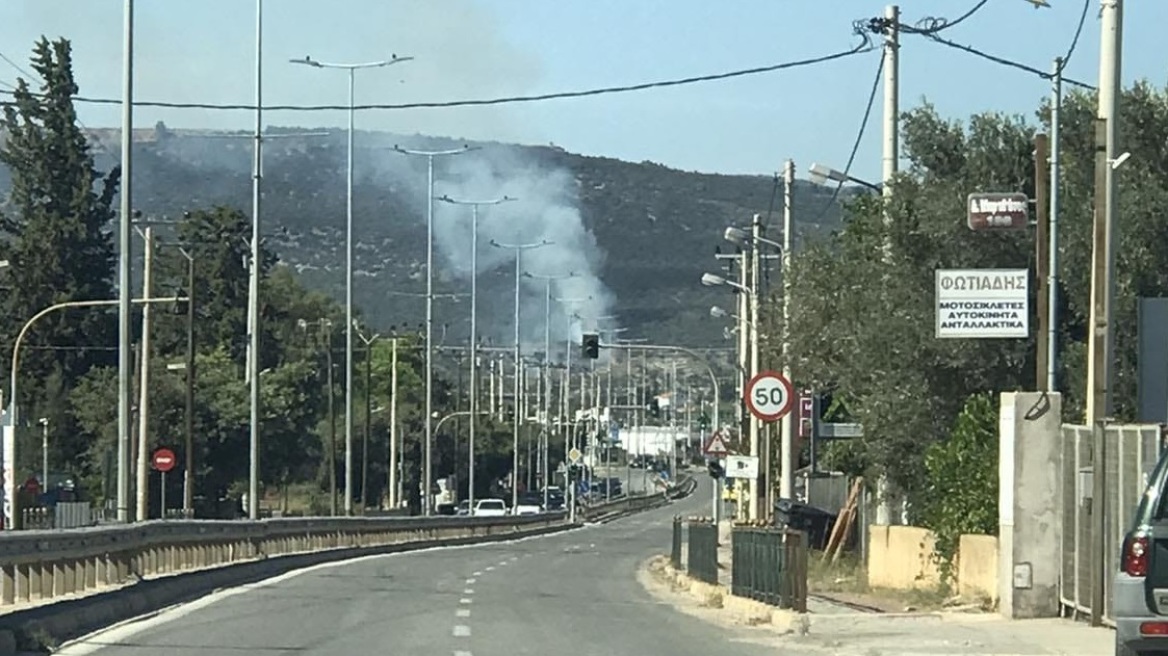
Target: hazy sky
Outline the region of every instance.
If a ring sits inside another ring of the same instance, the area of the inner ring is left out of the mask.
[[[543,0],[266,0],[263,67],[265,104],[345,104],[347,97],[345,73],[290,65],[291,56],[342,62],[377,60],[393,53],[417,57],[416,61],[357,73],[357,103],[390,103],[468,99],[592,88],[722,72],[827,54],[854,46],[852,20],[882,15],[884,3],[872,0]],[[576,152],[706,171],[770,173],[792,156],[802,172],[814,160],[842,167],[856,134],[880,55],[875,52],[824,65],[684,87],[587,98],[476,108],[374,111],[358,114],[358,127],[539,144],[552,142]],[[254,101],[255,0],[137,0],[136,97],[142,100],[223,103]],[[41,34],[73,40],[78,80],[84,96],[121,97],[122,0],[3,0],[0,4],[0,53],[24,67],[31,43]],[[927,98],[954,119],[987,109],[1030,114],[1050,88],[1046,80],[908,35],[902,36],[902,109]],[[1045,70],[1068,49],[1083,6],[1083,0],[1048,0],[1051,8],[1037,9],[1027,0],[991,0],[980,13],[944,34],[949,38]],[[1165,83],[1168,50],[1162,47],[1162,27],[1168,23],[1168,1],[1126,2],[1124,79]],[[248,111],[137,109],[136,124],[147,128],[160,119],[172,127],[248,128],[254,120]],[[1098,76],[1099,0],[1092,0],[1083,33],[1066,75],[1094,84]],[[910,24],[927,15],[956,17],[975,4],[975,0],[902,0],[902,21]],[[266,125],[344,126],[345,112],[268,112]],[[873,180],[880,174],[879,103],[853,173]],[[83,106],[80,118],[90,127],[118,125],[117,106]],[[0,89],[21,73],[0,60]]]

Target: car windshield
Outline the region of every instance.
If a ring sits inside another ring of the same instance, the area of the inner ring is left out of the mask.
[[[500,500],[483,500],[478,503],[478,509],[495,510],[501,510],[505,509],[505,504]]]

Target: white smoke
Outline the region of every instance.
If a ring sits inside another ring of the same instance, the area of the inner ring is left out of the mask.
[[[597,275],[604,259],[593,235],[585,227],[579,208],[576,179],[568,172],[537,161],[512,148],[491,147],[450,158],[443,175],[435,181],[435,196],[447,196],[458,201],[491,201],[505,196],[515,200],[479,208],[478,240],[479,318],[488,318],[481,331],[509,344],[513,330],[515,249],[493,246],[492,241],[502,245],[547,244],[522,251],[521,271],[536,277],[520,276],[520,336],[526,351],[543,350],[546,326],[550,325],[553,351],[569,337],[578,344],[582,332],[610,325],[604,321],[612,306],[612,295]],[[439,202],[435,206],[435,250],[441,254],[441,263],[462,280],[470,280],[470,260],[472,207]],[[494,270],[506,275],[511,285],[489,285],[493,296],[484,297],[482,279]],[[547,324],[547,277],[557,277],[551,281],[551,323]],[[503,288],[510,289],[512,293],[499,297]]]

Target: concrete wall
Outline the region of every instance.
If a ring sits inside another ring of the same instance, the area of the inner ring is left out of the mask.
[[[1010,619],[1057,617],[1060,611],[1059,593],[1062,529],[1060,489],[1061,455],[1061,397],[1058,393],[1013,392],[1001,394],[999,421],[999,548],[998,581],[1001,614]]]
[[[896,589],[930,588],[941,584],[940,569],[934,557],[935,541],[927,529],[909,526],[886,526],[874,525],[869,528],[869,548],[866,566],[869,586]],[[995,536],[975,535],[961,536],[956,561],[956,592],[971,600],[987,598],[997,601],[998,541]]]

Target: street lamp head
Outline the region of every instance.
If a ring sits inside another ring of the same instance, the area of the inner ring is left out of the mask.
[[[704,273],[701,278],[701,284],[705,286],[720,286],[726,284],[726,279],[715,274],[709,273]]]
[[[43,417],[38,420],[38,425],[41,426],[47,426],[49,423],[49,419],[45,417]]]
[[[300,59],[289,59],[290,63],[312,66],[318,68],[322,68],[322,65],[317,61],[313,59],[308,54],[304,58]]]
[[[718,306],[712,306],[710,309],[710,313],[711,317],[716,318],[725,318],[728,314],[724,309]]]
[[[847,175],[830,167],[816,163],[812,163],[809,169],[809,177],[811,181],[817,184],[825,184],[830,181],[843,183],[848,181]]]
[[[742,246],[749,243],[751,235],[743,229],[732,226],[728,226],[724,232],[724,239],[732,243]]]

